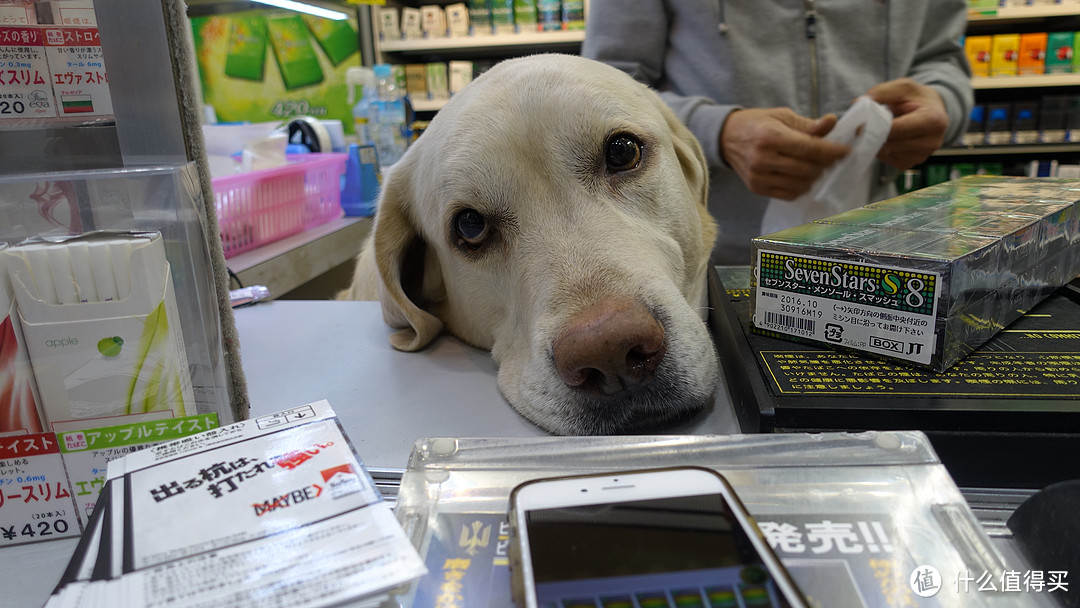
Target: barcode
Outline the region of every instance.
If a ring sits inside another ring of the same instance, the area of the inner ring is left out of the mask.
[[[765,321],[766,325],[777,325],[787,329],[793,329],[812,334],[815,332],[816,321],[799,317],[766,311],[765,314]]]

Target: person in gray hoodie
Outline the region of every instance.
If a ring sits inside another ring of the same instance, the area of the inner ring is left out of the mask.
[[[762,215],[770,198],[791,200],[806,192],[824,169],[848,153],[848,147],[822,139],[857,96],[865,94],[890,108],[894,116],[888,139],[879,153],[874,183],[854,186],[868,191],[867,203],[894,195],[896,171],[913,167],[946,142],[952,142],[963,132],[973,101],[969,67],[961,43],[966,21],[965,0],[592,0],[582,55],[615,66],[655,89],[700,141],[711,168],[709,206],[720,227],[713,251],[714,264],[750,264],[750,240],[760,233]]]

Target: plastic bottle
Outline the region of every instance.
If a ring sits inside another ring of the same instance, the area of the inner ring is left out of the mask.
[[[370,117],[370,102],[375,92],[376,86],[376,80],[372,69],[364,67],[351,67],[346,70],[347,102],[352,108],[354,128],[358,143],[365,145],[374,143],[371,134],[369,121]],[[358,100],[356,93],[357,86],[361,91]]]
[[[406,150],[407,140],[405,135],[406,125],[405,105],[402,92],[395,84],[390,64],[378,64],[373,67],[376,81],[375,95],[371,98],[369,108],[369,127],[378,155],[381,167],[387,167],[399,160]]]

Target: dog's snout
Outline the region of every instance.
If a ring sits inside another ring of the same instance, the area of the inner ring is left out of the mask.
[[[653,379],[656,369],[664,357],[665,349],[664,329],[646,307],[636,302],[626,301],[613,302],[609,300],[600,302],[577,314],[553,343],[554,363],[562,380],[567,386],[580,389],[599,396],[610,396],[626,391],[632,392],[645,386]]]

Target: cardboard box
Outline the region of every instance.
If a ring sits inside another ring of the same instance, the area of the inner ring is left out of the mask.
[[[451,95],[455,94],[460,91],[473,80],[474,64],[469,61],[451,61],[448,65],[448,81],[449,91]]]
[[[1045,73],[1045,62],[1047,50],[1047,32],[1027,33],[1020,35],[1019,54],[1017,65],[1017,71],[1019,75],[1033,75]]]
[[[969,116],[969,121],[965,132],[962,137],[962,144],[970,146],[979,145],[983,145],[986,140],[985,130],[986,126],[986,107],[983,105],[974,105]]]
[[[1073,56],[1074,32],[1054,32],[1048,34],[1047,49],[1045,64],[1045,73],[1051,74],[1060,73],[1071,73],[1073,69]]]
[[[403,38],[410,39],[417,39],[423,37],[422,20],[422,14],[420,9],[411,7],[403,7],[401,14],[401,26]]]
[[[406,64],[404,69],[406,80],[406,89],[409,95],[414,99],[428,99],[429,95],[427,87],[427,71],[426,64]]]
[[[492,29],[491,0],[468,0],[470,28],[473,35],[490,35],[493,33]]]
[[[884,358],[940,372],[946,370],[1051,293],[1080,274],[1080,181],[971,176],[920,190],[753,240],[754,277],[753,324],[761,331]]]
[[[447,99],[449,95],[447,64],[439,62],[435,62],[426,64],[426,76],[428,96],[432,99]]]
[[[397,8],[391,7],[383,7],[378,10],[379,26],[379,35],[381,40],[399,40],[402,36],[401,26],[399,22],[399,13]]]
[[[141,421],[169,419],[195,414],[195,402],[169,265],[160,233],[93,233],[60,241],[21,245],[8,250],[5,255],[48,429],[57,432]],[[102,257],[96,256],[98,244],[105,247]]]
[[[490,0],[492,25],[493,29],[496,34],[511,34],[515,33],[514,11],[514,0]]]
[[[1018,72],[1019,44],[1020,34],[998,34],[993,36],[992,43],[992,51],[990,67],[990,76],[1015,76]]]
[[[462,3],[455,3],[445,7],[448,32],[451,37],[456,37],[467,36],[469,33],[469,10],[466,4]]]
[[[1039,119],[1040,141],[1044,143],[1062,143],[1066,141],[1066,124],[1067,96],[1059,95],[1046,95],[1041,98],[1040,104]]]
[[[964,44],[965,51],[974,77],[988,77],[990,74],[990,69],[992,45],[992,36],[986,35],[970,36],[965,37]]]
[[[1039,107],[1038,102],[1015,102],[1013,106],[1012,119],[1013,143],[1020,144],[1031,144],[1038,143],[1040,138],[1038,121]]]
[[[446,16],[442,7],[437,5],[426,5],[421,7],[421,23],[423,35],[429,38],[441,38],[447,36],[447,31]]]
[[[753,240],[755,288],[753,306],[754,327],[772,335],[809,341],[942,372],[1080,273],[1080,181],[1013,177],[968,176],[757,238]]]

